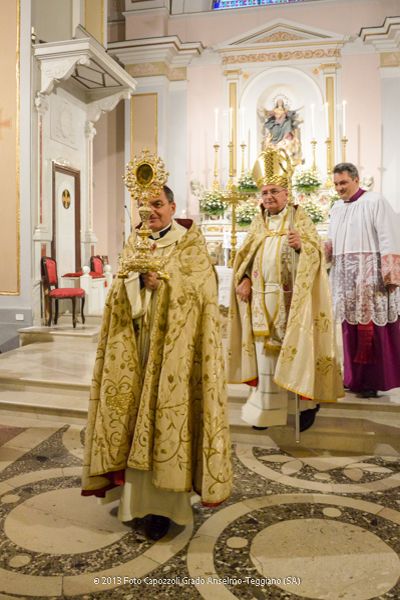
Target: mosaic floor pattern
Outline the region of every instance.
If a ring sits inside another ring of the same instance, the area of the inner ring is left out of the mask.
[[[0,599],[118,599],[174,598],[185,600],[200,598],[212,600],[258,599],[287,600],[310,599],[333,600],[400,599],[400,458],[279,448],[266,434],[257,445],[238,443],[233,448],[235,483],[232,498],[218,509],[203,508],[194,496],[194,523],[186,528],[173,526],[167,537],[155,544],[145,538],[142,520],[121,524],[116,517],[117,504],[101,504],[97,499],[80,497],[83,426],[24,419],[1,415],[0,422]]]

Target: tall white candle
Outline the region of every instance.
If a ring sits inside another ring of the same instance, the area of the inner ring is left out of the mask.
[[[245,109],[246,108],[242,107],[240,109],[240,116],[241,130],[240,134],[241,138],[241,143],[244,144],[245,144]]]
[[[248,144],[247,151],[248,162],[247,167],[250,172],[250,129],[248,129],[247,144]]]
[[[326,102],[324,104],[325,119],[326,133],[326,137],[329,138],[330,131],[329,130],[329,104],[330,103]]]
[[[231,106],[229,109],[229,141],[232,142],[233,142],[233,109]]]
[[[346,107],[347,103],[346,100],[343,100],[342,105],[342,132],[344,138],[346,135]]]
[[[215,144],[218,144],[219,136],[219,110],[218,108],[214,108],[214,124],[215,130],[214,132]]]
[[[312,137],[314,140],[315,136],[315,105],[313,104],[311,104],[311,131]]]

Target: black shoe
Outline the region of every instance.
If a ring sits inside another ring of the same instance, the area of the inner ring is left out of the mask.
[[[164,537],[167,533],[169,529],[170,523],[170,519],[166,517],[158,515],[151,515],[146,516],[145,531],[147,538],[152,540],[157,541]]]
[[[364,390],[358,393],[357,392],[357,397],[362,398],[377,398],[378,396],[378,392],[375,390]]]
[[[318,403],[316,407],[312,409],[308,409],[300,412],[300,432],[303,432],[309,429],[314,423],[316,415],[319,410],[320,406]]]
[[[267,430],[268,428],[268,427],[252,426],[253,429],[256,430],[260,431],[263,430]]]

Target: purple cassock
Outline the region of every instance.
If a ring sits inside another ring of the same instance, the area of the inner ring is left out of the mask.
[[[328,235],[327,254],[331,256],[332,267],[330,275],[335,316],[342,324],[344,355],[344,385],[357,393],[369,390],[388,390],[400,386],[400,286],[400,221],[400,217],[381,194],[360,190],[347,201],[336,201],[332,209]]]

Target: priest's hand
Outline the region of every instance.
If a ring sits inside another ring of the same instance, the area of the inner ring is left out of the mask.
[[[236,288],[236,293],[240,300],[244,302],[248,302],[250,300],[251,296],[251,281],[249,277],[245,277],[241,282]]]
[[[301,241],[300,234],[295,230],[289,230],[287,235],[288,241],[289,246],[295,250],[300,252],[301,246]]]
[[[152,291],[156,290],[159,286],[160,285],[160,281],[157,276],[158,275],[154,272],[149,272],[142,274],[142,279],[144,286],[147,290]]]

